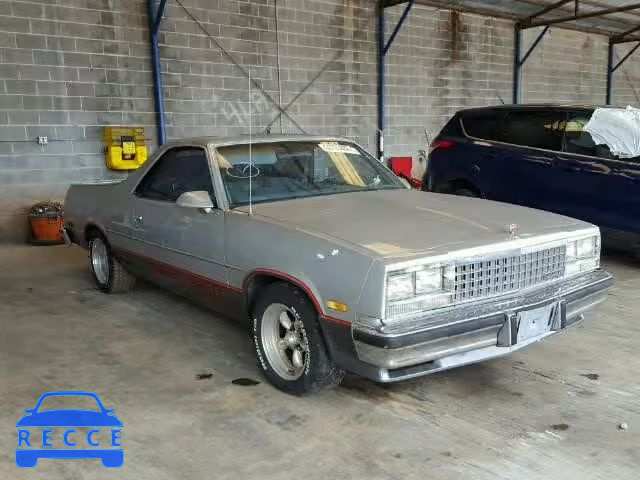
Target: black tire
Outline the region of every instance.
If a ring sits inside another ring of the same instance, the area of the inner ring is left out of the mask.
[[[89,254],[91,271],[95,282],[99,289],[107,293],[124,293],[129,291],[134,287],[136,279],[121,263],[114,255],[108,242],[101,233],[93,232],[89,239]],[[93,260],[94,250],[98,245],[98,241],[102,243],[106,249],[107,267],[107,276],[106,280],[100,278],[95,269]]]
[[[477,198],[480,196],[476,191],[469,188],[457,188],[452,192],[454,195],[463,196]]]
[[[319,327],[317,313],[304,292],[289,283],[277,282],[267,286],[264,290],[259,293],[252,312],[252,335],[259,365],[265,377],[276,387],[286,393],[299,395],[311,393],[339,384],[343,378],[345,373],[335,365],[329,356]],[[276,305],[284,305],[293,316],[292,319],[300,321],[300,330],[306,338],[306,348],[303,370],[299,377],[294,379],[284,378],[273,365],[268,354],[263,341],[263,332],[265,320],[265,313],[269,307]]]

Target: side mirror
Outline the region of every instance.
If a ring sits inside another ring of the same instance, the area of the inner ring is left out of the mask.
[[[26,409],[23,411],[27,414],[31,414],[33,413],[33,409]]]
[[[208,212],[215,207],[208,192],[204,191],[190,191],[182,194],[177,198],[176,203],[179,206],[185,208],[193,208],[202,209]]]

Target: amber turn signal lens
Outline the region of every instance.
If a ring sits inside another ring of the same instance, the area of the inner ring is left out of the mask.
[[[327,300],[326,304],[328,308],[341,312],[347,312],[348,308],[347,304],[333,300]]]

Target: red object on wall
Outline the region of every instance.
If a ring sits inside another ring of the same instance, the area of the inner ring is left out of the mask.
[[[401,176],[408,180],[411,179],[411,173],[413,157],[391,157],[390,160],[391,169],[396,175]]]
[[[404,178],[410,183],[413,188],[420,189],[422,185],[421,180],[413,178],[411,173],[412,167],[413,157],[390,157],[390,165],[393,172],[400,177]]]

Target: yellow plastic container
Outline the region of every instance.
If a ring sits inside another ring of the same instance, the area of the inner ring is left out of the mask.
[[[138,168],[148,160],[148,152],[145,142],[144,127],[137,127],[111,126],[105,128],[104,133],[107,146],[107,155],[106,164],[109,169],[118,170],[134,170]]]

